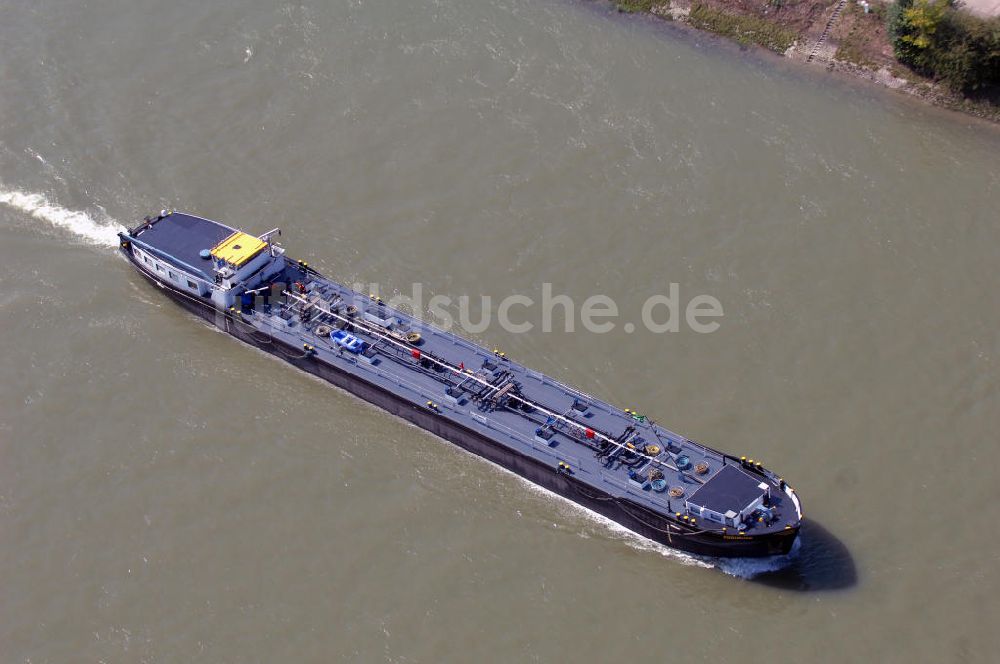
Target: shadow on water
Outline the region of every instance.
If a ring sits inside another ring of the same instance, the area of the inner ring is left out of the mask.
[[[803,522],[800,534],[800,547],[787,566],[773,571],[765,571],[751,578],[753,582],[778,589],[809,592],[840,590],[852,587],[858,583],[857,570],[852,556],[844,543],[819,523],[808,520]]]

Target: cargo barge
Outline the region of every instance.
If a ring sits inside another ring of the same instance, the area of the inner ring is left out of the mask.
[[[668,547],[712,557],[761,557],[788,553],[798,534],[803,516],[797,494],[781,477],[752,459],[732,456],[686,438],[629,409],[621,409],[517,363],[498,350],[491,351],[391,307],[375,296],[359,293],[286,256],[278,228],[256,236],[218,222],[186,213],[165,211],[120,234],[120,251],[139,273],[184,308],[245,343],[272,354],[465,449]]]

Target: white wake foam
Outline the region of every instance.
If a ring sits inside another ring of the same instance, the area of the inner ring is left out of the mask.
[[[0,189],[0,202],[29,215],[38,220],[46,222],[52,226],[70,231],[81,239],[91,244],[112,247],[117,246],[118,242],[117,232],[126,230],[124,226],[112,219],[108,218],[97,220],[85,212],[66,209],[52,203],[42,194],[11,191]]]
[[[682,564],[707,568],[715,566],[712,561],[671,548],[640,535],[620,524],[578,503],[538,485],[498,465],[488,462],[496,468],[513,476],[529,492],[552,499],[568,512],[581,516],[602,529],[613,538],[621,541],[633,549],[657,554],[675,559]]]
[[[761,558],[729,558],[709,559],[712,565],[726,574],[743,579],[751,579],[762,574],[779,571],[793,564],[798,556],[801,548],[801,536],[793,544],[791,550],[788,554]]]

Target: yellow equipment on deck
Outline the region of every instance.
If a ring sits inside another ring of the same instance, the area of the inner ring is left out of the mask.
[[[240,267],[254,257],[267,246],[266,242],[256,237],[243,232],[237,231],[217,245],[211,251],[211,255],[236,267]]]

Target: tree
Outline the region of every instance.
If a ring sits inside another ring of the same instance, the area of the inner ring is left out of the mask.
[[[934,37],[945,16],[946,11],[949,6],[949,0],[913,0],[911,6],[902,10],[902,15],[910,29],[900,38],[904,41],[919,49],[928,49],[934,44]]]
[[[966,93],[980,91],[1000,83],[1000,17],[983,19],[955,9],[951,0],[898,0],[890,9],[887,16],[887,28],[897,59],[918,71],[942,81],[953,91]]]

